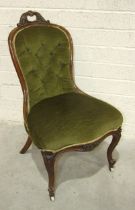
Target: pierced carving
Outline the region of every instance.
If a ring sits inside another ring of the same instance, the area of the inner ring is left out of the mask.
[[[17,26],[22,26],[33,23],[36,23],[41,24],[39,23],[43,24],[42,23],[46,24],[50,24],[50,21],[49,20],[45,20],[41,15],[40,13],[33,11],[29,11],[27,12],[26,12],[21,15],[19,23],[18,22]],[[33,17],[31,16],[36,16],[36,20],[34,21],[30,21],[28,20],[28,16]]]
[[[104,140],[100,140],[89,144],[83,145],[82,146],[81,151],[85,151],[83,152],[87,151],[91,151],[92,150],[102,142]]]

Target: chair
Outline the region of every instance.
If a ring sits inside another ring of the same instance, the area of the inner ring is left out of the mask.
[[[112,152],[118,143],[121,136],[121,127],[123,119],[122,114],[115,108],[109,104],[86,94],[79,89],[74,82],[72,70],[73,70],[73,46],[71,37],[68,31],[63,27],[46,21],[38,12],[29,11],[21,15],[20,21],[15,29],[11,31],[8,40],[11,56],[20,81],[23,93],[23,105],[24,123],[28,136],[28,140],[20,152],[20,153],[24,154],[33,142],[41,151],[48,174],[49,184],[48,188],[50,199],[54,201],[55,191],[55,185],[54,180],[55,176],[54,171],[54,166],[56,158],[60,153],[71,151],[90,151],[103,141],[108,136],[112,135],[112,141],[107,151],[107,156],[110,170],[112,169],[116,161],[112,158]],[[29,21],[28,16],[34,16],[37,18],[33,21]]]

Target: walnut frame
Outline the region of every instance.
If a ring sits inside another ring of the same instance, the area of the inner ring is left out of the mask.
[[[27,12],[22,14],[20,21],[17,25],[17,27],[10,32],[8,39],[9,48],[12,59],[13,62],[18,76],[20,81],[23,93],[23,109],[24,123],[26,130],[28,134],[28,138],[24,146],[20,152],[22,154],[24,154],[28,149],[32,143],[32,140],[31,135],[27,126],[27,118],[29,111],[28,102],[28,92],[27,85],[24,78],[22,73],[21,68],[17,59],[13,45],[13,39],[15,35],[19,30],[27,27],[38,26],[53,26],[58,28],[64,31],[67,35],[69,39],[70,48],[71,52],[70,67],[70,75],[72,80],[74,84],[75,91],[80,93],[83,94],[88,95],[85,93],[77,87],[74,80],[73,69],[73,46],[72,39],[70,34],[64,27],[54,24],[50,23],[50,21],[44,19],[38,12],[33,11],[29,11]],[[121,136],[121,127],[116,130],[110,131],[106,134],[93,142],[89,143],[76,145],[72,145],[68,147],[66,147],[58,151],[52,151],[42,150],[41,148],[41,151],[44,161],[48,174],[49,182],[48,187],[49,195],[51,200],[54,200],[55,192],[55,179],[54,166],[57,155],[63,152],[72,151],[89,151],[93,149],[99,144],[107,137],[111,135],[113,136],[112,141],[107,151],[107,157],[109,165],[109,170],[111,171],[116,161],[112,158],[112,153],[119,141]],[[32,22],[28,20],[28,16],[36,16],[36,20]]]

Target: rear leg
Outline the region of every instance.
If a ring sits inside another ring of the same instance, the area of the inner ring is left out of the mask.
[[[32,143],[32,140],[30,136],[28,136],[28,138],[24,146],[21,150],[20,153],[22,154],[26,153],[26,152],[29,148]]]

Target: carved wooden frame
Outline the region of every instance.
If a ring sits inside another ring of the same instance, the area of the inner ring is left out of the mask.
[[[70,67],[70,71],[71,79],[73,80],[74,84],[75,91],[80,93],[83,94],[88,95],[85,93],[77,87],[74,80],[73,71],[73,46],[72,39],[69,33],[64,27],[54,24],[50,23],[50,21],[44,19],[38,12],[33,11],[29,11],[24,13],[21,16],[20,21],[17,25],[17,27],[10,32],[8,40],[10,52],[16,71],[20,81],[23,93],[23,106],[24,122],[26,130],[28,134],[28,138],[26,143],[20,152],[22,154],[24,154],[28,149],[32,143],[32,139],[29,131],[27,127],[27,118],[29,110],[28,105],[28,92],[27,85],[24,78],[22,73],[21,68],[17,59],[13,45],[13,39],[16,33],[20,30],[26,27],[39,26],[50,26],[56,27],[64,31],[68,37],[70,46],[71,54]],[[121,127],[116,130],[110,131],[106,134],[98,139],[90,143],[83,144],[77,145],[73,145],[60,149],[62,150],[55,151],[51,151],[41,150],[41,151],[44,161],[48,174],[49,181],[48,186],[49,195],[51,200],[54,200],[55,190],[55,179],[54,166],[57,155],[63,152],[72,151],[89,151],[93,149],[107,137],[111,135],[113,136],[112,141],[107,151],[107,156],[110,172],[113,167],[116,161],[112,158],[112,153],[119,141],[121,136]],[[28,16],[36,16],[36,20],[32,22],[28,20]]]

